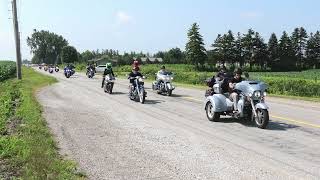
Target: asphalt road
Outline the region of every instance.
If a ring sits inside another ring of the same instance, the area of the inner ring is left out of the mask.
[[[320,179],[320,104],[301,101],[272,98],[267,98],[267,102],[270,107],[271,122],[266,130],[256,128],[251,123],[229,119],[223,119],[219,122],[211,122],[207,120],[203,106],[204,92],[200,90],[177,87],[172,97],[163,96],[152,92],[150,83],[146,83],[148,95],[145,105],[128,99],[128,81],[117,79],[112,96],[105,93],[100,87],[101,76],[97,76],[93,79],[88,79],[82,74],[77,73],[69,79],[63,77],[62,72],[53,74],[60,82],[52,86],[42,89],[38,94],[38,99],[44,108],[44,115],[61,149],[61,153],[78,162],[81,169],[87,173],[89,179],[251,179]]]

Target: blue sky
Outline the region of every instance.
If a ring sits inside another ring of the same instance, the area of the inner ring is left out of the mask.
[[[186,32],[193,22],[197,22],[200,26],[200,31],[204,38],[207,49],[212,44],[218,33],[224,33],[231,29],[234,33],[238,32],[245,33],[250,27],[261,33],[267,41],[273,31],[280,37],[283,30],[291,33],[294,28],[302,26],[306,28],[309,33],[320,29],[320,19],[320,0],[218,0],[121,0],[18,0],[22,53],[23,59],[32,57],[26,44],[26,38],[31,34],[33,29],[48,30],[62,35],[69,41],[70,45],[74,46],[81,52],[87,49],[117,49],[121,51],[139,51],[155,53],[160,50],[167,50],[174,47],[184,48],[187,39]],[[0,0],[0,59],[15,59],[13,28],[10,11],[11,5],[10,0]]]

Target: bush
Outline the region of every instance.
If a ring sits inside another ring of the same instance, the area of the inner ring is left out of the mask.
[[[5,80],[13,76],[16,72],[16,67],[15,62],[11,61],[0,61],[0,82]]]

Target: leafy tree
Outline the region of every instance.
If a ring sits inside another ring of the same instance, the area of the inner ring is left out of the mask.
[[[154,57],[161,58],[165,61],[164,56],[165,58],[165,52],[161,51],[157,52],[155,55],[154,53]]]
[[[34,55],[31,60],[32,64],[41,64],[42,63],[38,56],[36,55]]]
[[[318,69],[319,67],[320,69],[320,32],[318,31],[314,34],[311,33],[309,39],[307,43],[307,53],[306,51],[308,63],[309,67],[313,68],[313,67]]]
[[[189,63],[196,65],[202,65],[206,62],[207,58],[206,50],[204,46],[202,35],[199,32],[199,26],[196,24],[198,23],[194,23],[191,28],[188,32],[188,39],[189,39],[186,45],[186,58]]]
[[[306,30],[302,27],[298,28],[295,28],[293,33],[292,34],[291,39],[292,43],[295,53],[295,54],[297,58],[297,66],[299,69],[303,68],[306,55],[305,53],[306,51],[306,45],[308,36]]]
[[[167,52],[165,57],[167,58],[165,59],[169,59],[169,63],[173,64],[177,64],[182,62],[183,54],[181,50],[179,49],[181,48],[173,48],[171,49]]]
[[[296,58],[294,48],[292,44],[291,40],[286,32],[284,31],[282,36],[280,40],[279,47],[279,51],[280,61],[278,65],[277,66],[278,70],[292,70],[296,69]]]
[[[81,61],[84,62],[88,62],[86,61],[90,60],[94,59],[94,56],[92,52],[88,50],[87,50],[81,53]]]
[[[61,55],[62,59],[62,62],[67,63],[73,63],[78,61],[78,53],[76,49],[72,46],[66,46],[64,47],[63,47]]]
[[[270,62],[269,60],[269,65],[270,65],[272,69],[276,67],[274,67],[280,59],[279,58],[279,46],[277,37],[275,33],[272,33],[269,40],[268,45],[268,54],[269,58]]]
[[[31,37],[27,37],[27,44],[30,48],[31,49],[31,53],[42,62],[49,64],[53,64],[58,63],[58,58],[61,52],[63,47],[68,45],[68,42],[61,36],[51,32],[42,30],[38,32],[35,28],[34,31]]]

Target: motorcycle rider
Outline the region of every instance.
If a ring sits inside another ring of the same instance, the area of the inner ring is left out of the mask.
[[[167,72],[165,66],[162,66],[160,70],[158,72],[159,74],[163,74]]]
[[[132,89],[135,87],[134,80],[133,78],[136,77],[141,76],[139,77],[143,77],[143,75],[139,72],[140,68],[137,66],[136,66],[132,68],[132,72],[130,73],[128,78],[130,81],[130,93],[132,93]]]
[[[238,97],[239,97],[238,93],[234,91],[235,89],[235,85],[243,80],[242,76],[241,78],[242,72],[242,70],[240,68],[236,68],[234,71],[234,76],[229,82],[229,86],[230,94],[229,99],[234,102],[234,112],[237,113],[238,111],[237,105],[238,101]]]
[[[105,76],[110,74],[111,75],[114,77],[115,76],[112,68],[112,64],[111,63],[107,63],[106,66],[106,67],[103,74],[102,84],[101,88],[103,88],[105,80]]]
[[[94,64],[87,64],[87,75],[91,68],[95,73],[95,68]]]

